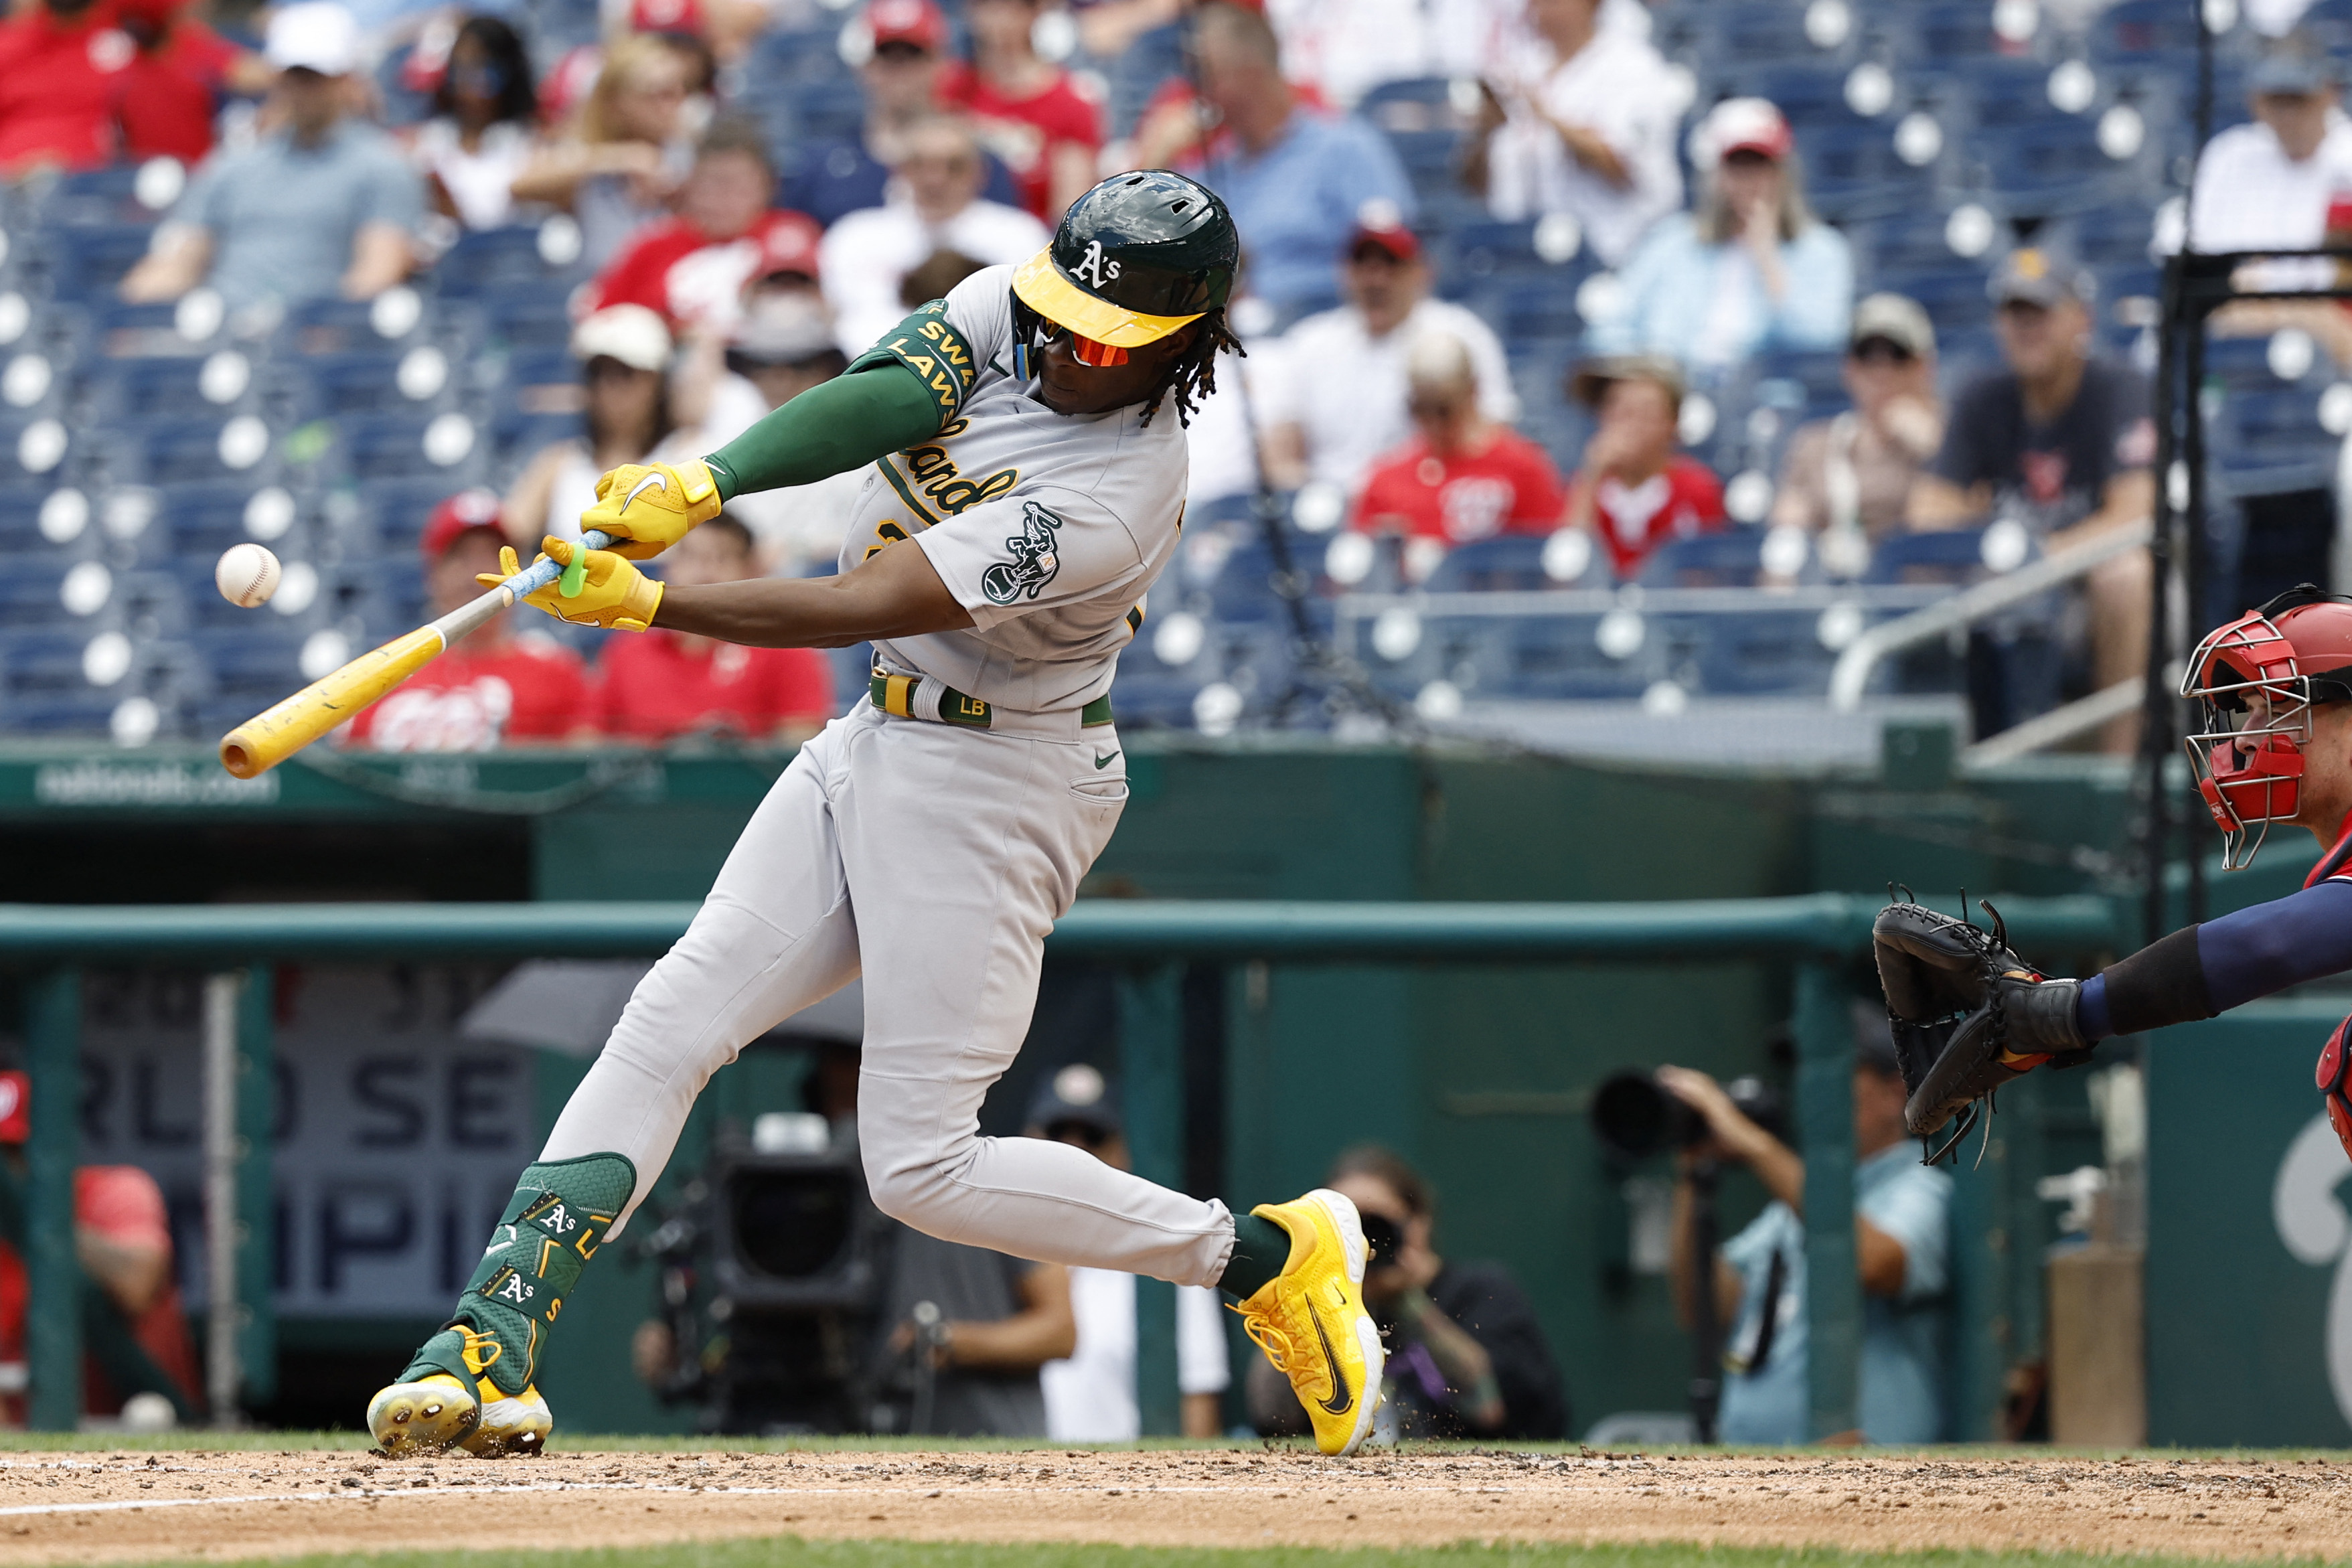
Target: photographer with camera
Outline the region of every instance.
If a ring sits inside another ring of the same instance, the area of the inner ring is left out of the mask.
[[[1715,1321],[1733,1325],[1725,1344],[1719,1441],[1781,1445],[1809,1441],[1803,1163],[1801,1156],[1741,1109],[1722,1085],[1702,1071],[1670,1066],[1658,1068],[1655,1081],[1704,1121],[1705,1133],[1678,1150],[1672,1268],[1679,1317],[1687,1328],[1698,1316],[1694,1237],[1697,1180],[1711,1163],[1736,1160],[1753,1171],[1772,1199],[1758,1217],[1714,1253]],[[1905,1088],[1886,1026],[1878,1019],[1863,1037],[1853,1073],[1856,1259],[1864,1298],[1864,1331],[1858,1395],[1859,1432],[1830,1439],[1885,1444],[1932,1443],[1942,1436],[1944,1310],[1948,1271],[1949,1175],[1918,1163],[1903,1127]]]
[[[1433,1249],[1434,1196],[1421,1173],[1387,1148],[1367,1144],[1349,1150],[1336,1161],[1325,1184],[1355,1203],[1371,1254],[1364,1276],[1364,1299],[1389,1347],[1387,1397],[1402,1437],[1556,1439],[1566,1436],[1570,1414],[1563,1382],[1530,1300],[1510,1270],[1498,1261],[1454,1263]],[[1284,1386],[1253,1368],[1249,1394],[1255,1425],[1265,1435],[1298,1430],[1293,1401],[1288,1426],[1270,1418],[1282,1414]]]

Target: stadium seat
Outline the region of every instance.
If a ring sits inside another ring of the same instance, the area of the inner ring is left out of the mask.
[[[1433,594],[1465,592],[1545,592],[1591,584],[1596,576],[1606,579],[1605,553],[1596,548],[1589,553],[1587,573],[1573,582],[1561,582],[1547,574],[1544,558],[1550,536],[1513,534],[1470,542],[1451,549],[1423,584],[1423,591]]]
[[[1733,528],[1666,542],[1642,566],[1637,579],[1644,587],[1754,587],[1762,573],[1761,555],[1764,530]]]
[[[1707,614],[1659,614],[1653,616],[1669,673],[1686,689],[1715,695],[1802,694],[1825,692],[1835,656],[1819,641],[1819,610],[1768,607]]]
[[[498,229],[467,231],[436,264],[431,276],[438,293],[445,298],[475,298],[493,288],[510,286],[548,288],[555,273],[541,259],[537,226],[517,225]]]
[[[88,370],[85,416],[98,424],[125,424],[187,417],[199,411],[218,407],[223,416],[251,409],[258,403],[260,374],[248,356],[241,377],[234,368],[235,362],[190,353],[178,356],[99,360]]]
[[[1603,652],[1597,640],[1601,614],[1516,617],[1492,622],[1474,638],[1466,651],[1478,694],[1557,700],[1622,700],[1639,697],[1657,677],[1662,667],[1656,654],[1655,638],[1646,636],[1631,656],[1618,659]]]
[[[39,235],[39,264],[56,300],[77,301],[110,298],[121,279],[150,248],[153,226],[146,224],[110,224],[84,226],[51,226]]]
[[[1963,529],[1893,534],[1876,544],[1863,580],[1865,584],[1949,583],[1958,586],[1979,580],[1990,574],[1982,560],[1983,529]]]
[[[225,444],[232,456],[245,456],[232,441],[223,441],[229,421],[225,416],[156,419],[98,431],[90,443],[113,481],[163,485],[241,478],[266,483],[276,472],[275,441],[250,464],[241,468],[231,467],[222,455]],[[252,429],[241,426],[240,436]]]

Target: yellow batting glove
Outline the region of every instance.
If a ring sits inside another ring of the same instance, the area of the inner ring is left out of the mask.
[[[676,542],[693,527],[717,515],[722,505],[713,474],[700,459],[679,464],[625,465],[601,476],[596,488],[597,502],[581,514],[581,529],[601,531],[614,540],[611,552],[634,560],[650,559]]]
[[[558,584],[551,584],[525,596],[525,602],[565,622],[639,632],[650,627],[664,594],[664,584],[646,576],[631,561],[609,551],[587,551],[583,586],[576,597],[562,597]],[[580,545],[551,534],[542,541],[542,557],[568,567]],[[499,574],[478,574],[478,582],[494,587],[522,568],[511,546],[501,547]]]

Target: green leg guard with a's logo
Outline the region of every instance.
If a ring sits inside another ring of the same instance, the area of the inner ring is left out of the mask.
[[[449,1323],[427,1340],[395,1383],[376,1397],[370,1420],[387,1453],[458,1444],[478,1453],[534,1450],[552,1423],[533,1383],[550,1333],[581,1274],[635,1190],[634,1163],[618,1153],[598,1153],[528,1166]],[[463,1394],[474,1396],[473,1420],[466,1420]],[[446,1406],[429,1408],[436,1389]]]

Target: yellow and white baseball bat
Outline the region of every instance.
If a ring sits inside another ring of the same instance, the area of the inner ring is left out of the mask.
[[[378,700],[459,639],[530,594],[556,582],[563,568],[551,559],[541,559],[492,587],[465,605],[351,661],[231,731],[219,743],[222,766],[239,779],[257,777]],[[584,532],[582,542],[589,549],[602,549],[612,542],[601,530]]]

